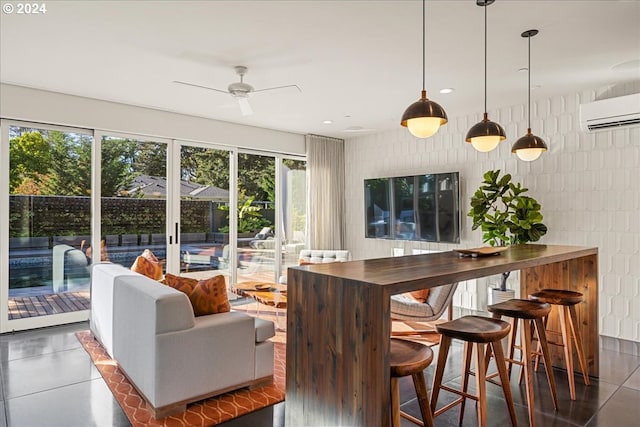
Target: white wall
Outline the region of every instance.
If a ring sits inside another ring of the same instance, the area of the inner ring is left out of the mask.
[[[76,127],[192,141],[206,142],[237,147],[289,154],[306,155],[303,135],[241,125],[158,110],[46,91],[11,85],[0,84],[0,117],[9,119],[29,121]]]
[[[461,248],[482,246],[482,236],[479,230],[472,232],[470,218],[466,217],[471,195],[479,185],[485,171],[495,168],[510,173],[529,190],[528,194],[541,202],[544,221],[550,231],[538,243],[594,246],[599,248],[600,332],[606,335],[640,342],[640,127],[624,128],[588,134],[579,131],[579,103],[594,101],[597,92],[586,92],[535,102],[532,111],[532,132],[547,141],[549,151],[530,164],[519,160],[510,151],[512,143],[527,132],[526,105],[520,105],[489,112],[489,118],[502,124],[509,138],[491,153],[479,153],[463,140],[469,128],[480,120],[481,116],[453,118],[435,137],[420,141],[399,125],[397,130],[348,140],[345,145],[346,182],[347,246],[355,259],[391,256],[392,247],[449,250],[459,245],[365,239],[363,179],[368,178],[438,172],[459,171],[461,183]],[[481,308],[485,304],[487,282],[497,283],[498,276],[461,285],[453,303],[470,308]],[[511,285],[518,280],[517,274],[512,274]]]

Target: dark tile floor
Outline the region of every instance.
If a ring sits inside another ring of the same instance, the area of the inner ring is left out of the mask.
[[[41,427],[130,426],[129,422],[84,350],[74,336],[74,331],[88,329],[87,322],[17,333],[0,335],[0,427]],[[537,426],[633,427],[640,425],[640,343],[626,342],[609,338],[601,338],[600,378],[585,387],[580,376],[576,377],[577,401],[569,400],[566,374],[559,370],[554,371],[559,391],[559,411],[554,413],[543,370],[535,378]],[[243,427],[284,426],[285,403],[231,421],[224,426]],[[510,426],[500,388],[489,384],[488,413],[490,426]],[[420,416],[412,384],[409,380],[401,382],[401,397],[404,411]],[[445,378],[450,383],[459,383],[461,345],[454,344]],[[524,391],[514,380],[512,384],[519,425],[528,425]],[[457,426],[457,410],[452,410],[436,418],[436,426]],[[477,426],[473,402],[467,404],[463,426]],[[428,384],[432,381],[433,365],[426,370]],[[440,404],[453,397],[442,391]],[[403,419],[403,425],[413,425]]]

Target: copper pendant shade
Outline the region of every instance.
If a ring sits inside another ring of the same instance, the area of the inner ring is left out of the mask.
[[[543,139],[531,133],[531,102],[530,98],[531,92],[531,82],[530,78],[531,74],[531,37],[535,36],[539,31],[535,29],[525,31],[520,35],[523,37],[528,38],[528,117],[528,130],[526,135],[518,139],[514,144],[511,151],[517,155],[522,161],[532,161],[536,159],[545,151],[547,151],[547,146]]]
[[[474,125],[468,132],[465,140],[473,145],[475,149],[481,152],[487,152],[495,149],[500,142],[506,139],[506,135],[504,130],[501,125],[488,119],[488,113],[485,111],[483,120]]]
[[[421,98],[409,106],[402,115],[401,125],[407,127],[412,134],[419,138],[426,138],[432,136],[438,131],[439,127],[447,123],[448,119],[446,113],[442,107],[435,102],[428,99],[426,95],[425,82],[425,0],[423,0],[422,10],[423,26],[422,53],[423,64],[422,65],[422,87]]]
[[[495,149],[500,142],[506,138],[505,132],[501,125],[488,119],[487,106],[487,9],[485,9],[495,1],[493,0],[477,0],[477,5],[484,8],[484,109],[483,120],[474,125],[467,133],[465,140],[473,145],[476,150],[482,152],[487,152]]]
[[[422,89],[421,98],[409,106],[402,115],[401,125],[409,128],[410,132],[416,137],[425,138],[431,136],[436,133],[440,126],[447,123],[447,115],[443,108],[437,103],[426,98],[426,91]],[[417,120],[422,122],[413,127],[409,120]]]
[[[521,160],[530,161],[534,160],[539,157],[542,152],[547,151],[547,146],[543,139],[531,133],[531,129],[528,128],[527,134],[516,141],[512,147],[512,153],[516,153]]]

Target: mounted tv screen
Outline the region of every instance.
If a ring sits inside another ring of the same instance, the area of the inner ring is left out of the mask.
[[[364,183],[365,205],[365,237],[400,240],[411,240],[435,242],[460,243],[459,176],[459,172],[417,175],[412,176],[365,179]]]

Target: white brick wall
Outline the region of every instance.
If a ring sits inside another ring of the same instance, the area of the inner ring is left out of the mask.
[[[490,169],[502,169],[529,188],[529,194],[541,203],[545,223],[550,230],[540,243],[594,246],[599,248],[600,331],[604,335],[640,342],[640,126],[588,134],[579,130],[579,103],[594,101],[597,95],[594,91],[535,101],[532,110],[532,132],[547,141],[549,151],[530,164],[519,160],[510,151],[512,143],[526,132],[526,105],[520,105],[489,112],[489,117],[503,124],[509,138],[491,153],[479,153],[463,140],[469,127],[480,120],[482,116],[454,117],[432,138],[420,141],[399,125],[397,130],[348,140],[345,145],[346,182],[347,246],[355,259],[390,256],[393,247],[404,247],[406,252],[413,248],[449,250],[457,245],[365,239],[363,182],[365,178],[459,171],[461,182],[461,247],[482,246],[480,231],[471,232],[471,223],[466,215],[471,195],[481,182],[483,173]],[[497,276],[460,285],[454,301],[456,305],[471,308],[482,308],[486,303],[486,286],[499,280]],[[518,274],[512,274],[510,286],[518,282]]]

